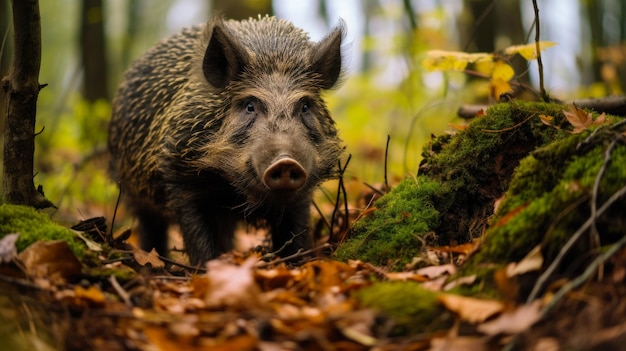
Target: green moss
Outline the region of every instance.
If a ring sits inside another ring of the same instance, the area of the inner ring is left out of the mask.
[[[345,260],[352,258],[358,258],[364,261],[379,265],[386,265],[393,261],[391,266],[402,268],[403,264],[409,263],[419,250],[423,241],[422,237],[426,235],[439,225],[440,215],[439,211],[444,207],[446,191],[439,182],[433,181],[425,177],[407,178],[392,190],[390,194],[379,199],[374,206],[378,209],[373,211],[368,219],[356,223],[353,228],[353,235],[351,239],[339,247],[335,254],[336,259]]]
[[[542,244],[544,257],[549,260],[559,252],[563,245],[582,225],[589,218],[594,184],[604,160],[606,149],[615,136],[610,133],[600,133],[585,150],[577,150],[576,146],[589,135],[589,130],[579,135],[573,135],[544,147],[522,161],[490,230],[480,251],[473,259],[478,262],[508,262],[520,260],[536,245]],[[600,181],[597,196],[598,209],[609,197],[626,184],[626,146],[619,141],[611,152],[611,159]],[[623,209],[626,205],[626,199],[621,199],[603,216],[598,219],[597,224],[602,243],[607,245],[623,234],[626,226],[623,219]],[[588,254],[591,249],[588,239],[583,239],[571,252],[572,261],[577,261]]]
[[[22,251],[28,246],[37,241],[42,240],[63,240],[67,242],[70,248],[77,257],[82,257],[85,252],[85,246],[75,235],[71,230],[56,224],[45,214],[38,211],[30,207],[6,204],[0,204],[0,237],[13,233],[19,233],[20,235],[16,245],[18,251]]]
[[[453,136],[443,136],[435,138],[425,147],[418,177],[405,179],[392,191],[377,202],[375,211],[355,224],[350,239],[339,247],[336,257],[342,260],[352,258],[382,265],[390,265],[397,270],[420,254],[424,242],[428,245],[448,245],[453,242],[466,242],[483,234],[493,210],[495,200],[501,197],[508,188],[515,168],[521,159],[538,147],[571,135],[565,131],[543,124],[538,115],[553,115],[555,125],[563,127],[563,105],[536,103],[508,103],[492,106],[485,116],[476,119],[464,130]]]
[[[101,278],[99,279],[106,280],[110,278],[108,277],[114,276],[118,281],[122,283],[127,282],[137,277],[137,274],[134,270],[127,266],[119,266],[114,268],[101,266],[95,266],[97,267],[86,268],[83,273],[88,276],[95,279]]]
[[[391,335],[402,335],[429,332],[446,329],[451,325],[453,318],[437,300],[437,293],[425,289],[418,283],[408,281],[406,282],[382,282],[357,291],[355,296],[362,305],[375,309],[393,320],[394,325]]]

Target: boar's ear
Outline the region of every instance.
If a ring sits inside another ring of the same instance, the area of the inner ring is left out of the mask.
[[[311,59],[312,67],[312,71],[319,74],[321,79],[321,87],[324,89],[330,89],[336,84],[340,76],[342,69],[342,62],[341,45],[345,35],[345,25],[342,19],[340,21],[336,28],[322,40],[314,46]]]
[[[223,19],[216,17],[208,26],[208,30],[206,35],[210,38],[207,45],[202,64],[202,71],[207,81],[215,88],[220,89],[225,87],[228,83],[234,79],[242,72],[247,61],[247,55],[245,49],[239,44],[237,40],[226,27]]]

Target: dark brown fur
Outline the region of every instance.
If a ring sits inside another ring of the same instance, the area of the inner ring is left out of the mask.
[[[332,177],[342,150],[335,125],[320,95],[322,90],[332,88],[338,80],[341,69],[341,47],[344,31],[342,24],[319,43],[310,42],[306,34],[288,22],[269,17],[237,22],[215,18],[206,25],[186,29],[160,43],[134,63],[129,69],[115,99],[109,139],[113,176],[119,183],[126,203],[139,219],[141,244],[144,249],[154,248],[165,254],[167,226],[176,223],[180,225],[186,250],[192,263],[198,264],[231,249],[233,232],[237,221],[264,222],[271,228],[274,249],[280,249],[287,240],[294,238],[294,244],[282,253],[291,254],[300,248],[310,248],[313,243],[308,232],[311,191],[321,182]],[[287,155],[301,164],[308,176],[304,185],[294,191],[272,190],[261,180],[264,170],[281,155]]]

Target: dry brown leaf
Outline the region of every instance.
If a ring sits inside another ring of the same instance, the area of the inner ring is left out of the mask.
[[[503,310],[504,306],[502,302],[495,300],[489,300],[479,299],[450,294],[441,294],[438,299],[447,309],[458,314],[460,318],[471,323],[477,323],[485,321],[486,319]]]
[[[563,113],[566,118],[574,128],[570,133],[577,134],[587,129],[591,125],[592,121],[592,117],[590,113],[588,113],[574,105],[570,105],[567,110],[563,110]]]
[[[103,306],[106,302],[106,298],[103,292],[93,284],[86,289],[80,286],[77,286],[74,291],[75,295],[74,295],[76,299],[82,300],[86,302],[90,306]]]
[[[260,297],[260,290],[254,279],[253,270],[257,263],[257,258],[250,258],[239,266],[218,260],[212,260],[207,263],[207,273],[201,277],[205,280],[203,296],[194,295],[203,299],[208,308],[214,308],[226,306],[233,308],[254,308],[263,306]]]
[[[448,336],[444,338],[433,338],[431,341],[431,346],[429,351],[448,351],[453,350],[476,351],[485,351],[489,350],[488,344],[488,340],[483,337],[455,336]]]
[[[563,110],[563,113],[566,118],[574,128],[571,132],[573,134],[578,134],[592,126],[596,125],[600,125],[606,122],[607,118],[605,113],[603,113],[594,120],[592,114],[586,112],[582,109],[574,105],[570,105],[567,110]]]
[[[444,291],[448,291],[458,286],[465,285],[472,285],[476,280],[477,276],[478,275],[474,274],[473,275],[461,277],[450,282],[446,284],[443,288]]]
[[[447,276],[440,276],[440,277],[433,279],[430,280],[426,282],[422,283],[422,287],[425,289],[438,292],[443,290],[443,288],[448,278]]]
[[[505,312],[495,319],[481,324],[476,328],[481,332],[487,335],[494,335],[502,333],[511,335],[513,334],[517,334],[526,330],[539,320],[541,316],[540,310],[542,305],[540,300],[536,300],[529,304],[523,305],[511,311]]]
[[[469,126],[468,124],[458,124],[448,123],[448,126],[457,130],[462,131],[466,130]]]
[[[390,280],[403,281],[408,281],[425,282],[429,280],[428,278],[422,275],[417,274],[414,272],[389,272],[385,273],[386,278]]]
[[[525,273],[540,270],[543,264],[543,257],[541,251],[541,245],[538,245],[530,251],[520,262],[516,263],[509,263],[506,269],[507,277],[510,278]]]
[[[78,277],[81,273],[82,266],[80,262],[69,248],[66,241],[61,240],[54,241],[39,241],[29,246],[17,256],[22,262],[28,274],[32,277],[42,279],[49,279],[53,284],[61,285]]]
[[[471,242],[452,246],[448,246],[430,247],[429,250],[432,251],[446,253],[454,253],[468,255],[472,253],[480,245],[481,241],[476,239]]]
[[[165,264],[158,256],[158,254],[154,248],[150,253],[145,251],[138,248],[134,248],[133,255],[137,263],[143,266],[150,263],[153,268],[157,269],[164,268]]]
[[[453,264],[447,264],[443,265],[429,266],[416,270],[416,274],[424,276],[430,279],[433,279],[443,275],[452,275],[456,273],[457,269]]]
[[[279,266],[272,269],[261,269],[254,271],[255,278],[258,284],[259,284],[263,291],[266,291],[284,287],[291,281],[292,281],[299,272],[295,270],[291,270],[284,266]]]
[[[494,272],[493,278],[498,290],[503,297],[505,301],[516,301],[520,289],[518,284],[517,279],[511,279],[507,277],[506,268],[501,268]]]
[[[527,207],[528,207],[529,203],[525,203],[517,207],[510,211],[505,215],[501,217],[495,225],[495,227],[499,227],[504,225],[506,224],[520,213]]]

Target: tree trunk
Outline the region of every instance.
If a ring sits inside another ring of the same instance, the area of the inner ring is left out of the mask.
[[[14,52],[12,65],[8,78],[3,80],[3,88],[7,100],[4,153],[3,185],[3,193],[4,201],[11,203],[28,205],[38,208],[43,208],[53,206],[43,195],[35,189],[33,181],[33,170],[36,104],[39,91],[41,87],[38,82],[41,56],[41,30],[38,0],[12,0],[14,35]]]
[[[94,102],[100,99],[109,100],[108,85],[108,76],[105,39],[104,30],[104,13],[102,0],[83,0],[82,5],[80,38],[80,42],[82,62],[84,75],[83,82],[83,95],[86,100],[90,102]]]

